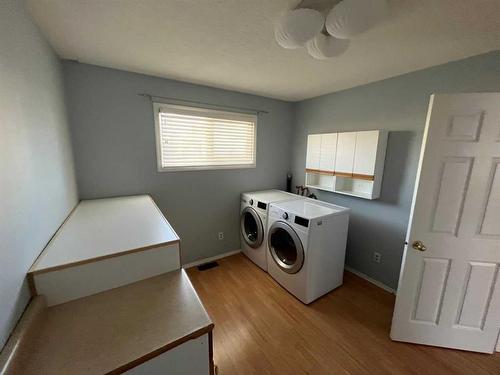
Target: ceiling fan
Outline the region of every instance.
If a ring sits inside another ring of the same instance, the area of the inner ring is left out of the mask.
[[[335,0],[331,1],[319,0],[300,1],[298,6],[294,9],[286,11],[276,20],[274,27],[275,39],[280,46],[287,49],[294,49],[305,47],[310,55],[314,58],[322,60],[342,55],[348,49],[351,39],[366,31],[385,18],[387,14],[387,0]]]

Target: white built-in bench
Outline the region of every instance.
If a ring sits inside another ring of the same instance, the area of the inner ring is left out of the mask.
[[[81,201],[61,226],[29,271],[28,278],[33,295],[44,295],[49,306],[55,305],[154,276],[180,268],[179,238],[149,195],[136,196],[122,197]]]

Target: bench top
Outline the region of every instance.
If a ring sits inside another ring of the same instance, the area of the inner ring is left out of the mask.
[[[29,274],[35,274],[85,263],[96,260],[161,246],[179,241],[179,237],[165,218],[150,196],[145,195],[89,200],[83,200],[78,204],[59,229],[30,269]]]

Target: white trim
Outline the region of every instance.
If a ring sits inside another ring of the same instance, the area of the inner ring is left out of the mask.
[[[37,294],[44,295],[48,306],[56,305],[129,284],[168,272],[179,269],[179,243],[174,243],[169,245],[113,257],[43,273],[34,274],[33,279]]]
[[[243,169],[256,168],[256,163],[251,164],[241,164],[221,165],[199,166],[193,166],[185,167],[187,166],[179,167],[158,167],[157,170],[159,172],[175,172],[198,171],[210,170],[227,169]]]
[[[182,266],[183,269],[187,269],[190,268],[206,263],[220,259],[230,256],[234,255],[241,252],[241,248],[237,250],[231,251],[214,256],[198,260],[190,263],[184,264]]]
[[[395,295],[396,294],[396,290],[372,278],[363,273],[352,268],[347,266],[343,267],[348,271],[364,279],[382,289],[390,293]]]

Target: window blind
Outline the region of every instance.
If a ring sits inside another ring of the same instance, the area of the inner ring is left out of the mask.
[[[163,170],[229,168],[236,167],[255,167],[255,150],[256,116],[222,111],[163,104],[158,104],[157,135],[157,146],[159,157],[159,168]]]

